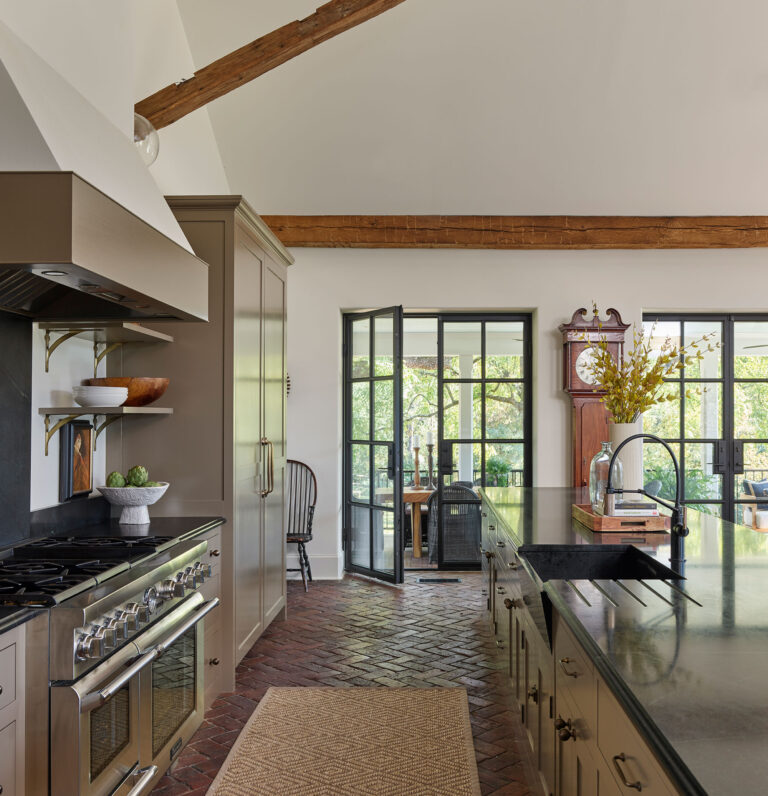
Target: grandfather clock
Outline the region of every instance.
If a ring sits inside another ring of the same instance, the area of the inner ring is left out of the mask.
[[[564,355],[563,360],[564,390],[570,394],[572,402],[572,421],[573,487],[588,486],[590,461],[600,449],[602,441],[608,441],[608,413],[600,399],[601,391],[587,370],[593,351],[592,345],[600,339],[605,339],[613,356],[617,358],[622,357],[625,332],[629,325],[622,322],[619,312],[612,308],[607,311],[608,321],[601,321],[597,312],[590,313],[583,307],[574,312],[571,322],[558,326],[563,337]]]

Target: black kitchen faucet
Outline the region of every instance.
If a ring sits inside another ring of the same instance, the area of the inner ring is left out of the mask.
[[[610,461],[607,482],[606,495],[611,495],[623,493],[636,493],[644,495],[671,511],[671,552],[670,561],[672,569],[682,575],[685,561],[684,548],[684,537],[690,534],[685,522],[685,511],[681,503],[681,478],[679,465],[676,457],[672,449],[666,441],[654,435],[645,433],[640,433],[631,436],[622,441],[617,447]],[[673,505],[650,494],[644,489],[617,489],[612,487],[612,472],[617,455],[626,444],[637,439],[657,441],[665,447],[672,459],[674,465],[676,490]]]

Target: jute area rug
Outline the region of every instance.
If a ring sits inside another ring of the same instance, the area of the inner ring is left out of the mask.
[[[379,796],[480,796],[466,691],[461,688],[390,688],[270,687],[242,731],[209,790],[207,796],[357,796],[370,793]]]

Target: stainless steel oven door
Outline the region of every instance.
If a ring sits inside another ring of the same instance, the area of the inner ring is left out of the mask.
[[[76,683],[51,686],[50,791],[53,796],[105,796],[112,793],[136,768],[140,754],[139,734],[140,680],[134,664],[138,651],[132,643],[128,644]]]
[[[151,662],[141,671],[141,702],[140,706],[141,736],[140,760],[142,766],[158,766],[158,778],[164,773],[203,720],[204,707],[203,658],[203,618],[218,605],[218,597],[205,602],[200,593],[194,593],[172,612],[134,640],[143,657],[153,656]]]

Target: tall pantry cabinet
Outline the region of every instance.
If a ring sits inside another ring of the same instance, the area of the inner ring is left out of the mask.
[[[287,266],[294,260],[255,212],[240,196],[187,196],[166,198],[196,254],[209,264],[209,323],[164,323],[161,328],[175,337],[172,345],[122,347],[121,373],[125,375],[168,376],[171,382],[161,401],[175,411],[161,423],[139,423],[122,429],[122,446],[109,445],[110,467],[113,448],[120,448],[120,464],[113,467],[123,471],[135,463],[144,463],[150,468],[150,477],[171,482],[168,492],[149,512],[154,516],[225,516],[221,548],[222,640],[219,690],[234,690],[234,668],[274,618],[285,611],[286,600],[284,502],[286,387],[285,335]]]

